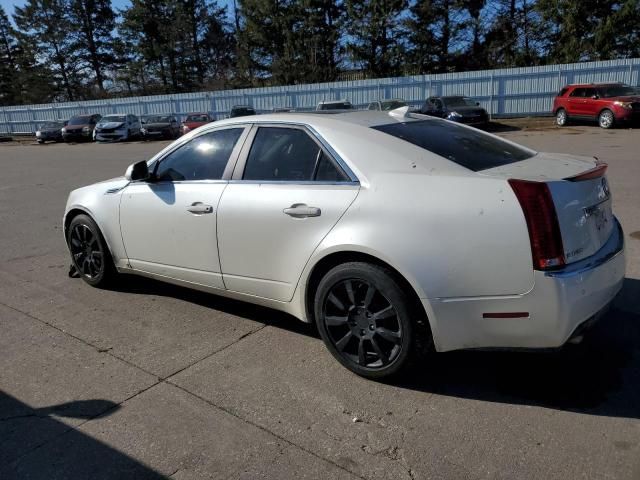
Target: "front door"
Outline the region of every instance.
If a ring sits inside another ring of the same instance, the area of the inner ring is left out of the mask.
[[[222,273],[226,287],[230,290],[281,301],[291,300],[303,268],[315,249],[358,195],[359,183],[301,126],[261,126],[253,130],[241,155],[232,180],[222,195],[218,215],[219,243]]]
[[[227,184],[224,174],[229,160],[237,157],[245,127],[236,127],[217,130],[199,135],[170,152],[155,164],[152,179],[146,182],[133,182],[123,191],[120,209],[121,232],[129,262],[133,269],[216,288],[224,288],[221,275],[217,244],[216,217],[220,198]]]

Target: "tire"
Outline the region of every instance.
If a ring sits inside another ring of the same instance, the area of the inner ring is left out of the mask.
[[[566,110],[562,108],[560,108],[556,113],[556,124],[561,127],[566,126],[568,122],[568,116]]]
[[[108,286],[113,280],[117,274],[112,258],[105,240],[97,225],[88,215],[80,214],[72,219],[67,230],[67,243],[71,256],[72,262],[81,278],[91,286],[102,288]]]
[[[39,144],[43,144],[45,143],[44,140],[39,140],[41,139],[37,140],[38,145]]]
[[[609,129],[613,127],[615,123],[615,117],[612,111],[608,109],[606,109],[599,113],[598,119],[598,123],[600,127],[605,129]]]
[[[314,314],[319,332],[325,344],[333,356],[345,367],[358,375],[371,379],[390,379],[405,371],[417,357],[432,346],[431,334],[418,327],[427,324],[423,314],[418,315],[412,300],[395,279],[393,274],[381,266],[360,262],[351,262],[334,267],[321,280],[316,291],[314,302]]]

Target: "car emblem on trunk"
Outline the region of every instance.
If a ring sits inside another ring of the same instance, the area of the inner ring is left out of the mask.
[[[601,180],[600,184],[598,187],[598,191],[597,195],[599,200],[604,200],[609,198],[610,194],[610,190],[608,184],[608,183],[605,177],[604,176]]]

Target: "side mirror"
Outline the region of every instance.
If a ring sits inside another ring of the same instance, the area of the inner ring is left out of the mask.
[[[590,97],[595,100],[599,99],[599,95],[595,94]]]
[[[480,102],[476,102],[476,106],[480,106]]]
[[[128,167],[125,173],[125,178],[129,181],[147,180],[150,176],[147,163],[146,161],[140,161],[133,164]]]

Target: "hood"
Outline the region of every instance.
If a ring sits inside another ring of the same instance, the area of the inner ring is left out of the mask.
[[[124,122],[105,122],[103,123],[101,122],[97,124],[96,128],[101,129],[112,129],[122,127],[124,124]]]
[[[42,128],[37,131],[39,131],[43,133],[59,133],[63,127],[61,126],[62,127],[52,128]]]
[[[486,110],[484,108],[476,106],[470,106],[468,107],[452,107],[448,109],[451,112],[456,112],[463,116],[476,116],[486,114]]]
[[[205,121],[194,122],[190,121],[188,122],[183,122],[183,126],[184,125],[191,129],[194,129],[201,126],[206,124],[209,123],[208,121],[204,122]]]
[[[609,100],[615,99],[619,101],[628,102],[640,102],[640,96],[636,95],[632,95],[634,96],[623,96],[611,98]]]
[[[168,122],[158,122],[156,123],[146,123],[142,125],[142,128],[147,129],[151,129],[166,128],[172,125]]]
[[[83,124],[79,125],[67,125],[65,128],[67,132],[72,131],[81,130],[86,127],[90,127],[92,125],[88,124]]]

